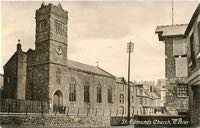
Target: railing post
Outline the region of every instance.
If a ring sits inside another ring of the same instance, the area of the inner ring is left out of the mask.
[[[78,117],[79,114],[79,108],[78,106],[77,115]]]
[[[28,106],[28,105],[26,105],[26,114],[27,116]]]
[[[55,117],[57,113],[57,107],[55,105]]]
[[[104,115],[104,108],[103,110],[103,117]]]
[[[118,110],[117,108],[116,117],[118,116]]]
[[[87,117],[89,113],[89,108],[87,108]]]
[[[69,106],[67,109],[67,117],[69,114]]]
[[[41,113],[43,117],[43,102],[41,102]]]
[[[9,116],[10,108],[10,104],[8,104],[7,109],[8,114]]]
[[[64,106],[63,114],[67,113],[66,112],[66,106]]]
[[[110,118],[111,116],[111,108],[110,110]]]
[[[97,107],[96,109],[95,116],[97,116]]]

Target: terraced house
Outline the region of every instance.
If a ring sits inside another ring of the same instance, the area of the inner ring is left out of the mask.
[[[187,108],[187,102],[176,102],[177,97],[181,98],[180,101],[183,101],[183,98],[187,98],[189,95],[189,112],[191,119],[191,124],[196,127],[200,126],[200,81],[200,59],[199,61],[200,55],[200,4],[199,4],[191,18],[188,25],[182,25],[162,26],[158,26],[156,30],[156,34],[157,32],[160,41],[164,41],[165,45],[166,61],[166,74],[167,78],[177,78],[174,80],[176,80],[178,84],[175,84],[174,89],[172,87],[171,92],[177,92],[175,93],[171,93],[171,95],[169,95],[170,89],[171,84],[168,83],[166,86],[168,92],[166,96],[167,104],[168,106],[170,97],[171,96],[175,97],[173,99],[176,103],[176,105],[183,108]],[[188,86],[184,86],[187,85],[188,83]],[[170,79],[167,80],[170,81]],[[175,94],[174,96],[172,95]]]
[[[187,25],[188,24],[181,24],[179,25],[173,25],[159,26],[156,28],[156,32],[158,35],[159,41],[161,41],[165,43],[165,67],[166,87],[166,102],[165,106],[169,115],[177,115],[188,114],[189,110],[188,104],[189,100],[188,93],[188,87],[187,78],[188,74],[187,63],[187,44],[185,39],[184,38],[184,33],[186,29]]]
[[[188,46],[188,75],[189,73],[188,80],[189,87],[190,107],[190,113],[191,119],[193,126],[200,126],[200,85],[200,44],[200,4],[199,4],[192,17],[189,23],[185,32],[184,37],[187,42]]]

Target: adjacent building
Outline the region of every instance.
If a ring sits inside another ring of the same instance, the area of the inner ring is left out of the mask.
[[[136,97],[135,101],[136,105],[136,114],[134,115],[154,115],[159,113],[155,111],[161,108],[160,103],[160,96],[159,96],[154,92],[153,91],[154,82],[150,81],[146,81],[142,82],[136,82],[134,86],[136,91]],[[158,114],[162,114],[164,113],[160,113]]]
[[[199,4],[192,17],[190,21],[184,34],[184,37],[188,45],[188,53],[187,51],[188,59],[188,79],[190,103],[190,109],[191,123],[196,127],[200,126],[200,4]]]
[[[176,25],[158,26],[155,31],[158,35],[159,41],[160,41],[164,42],[165,46],[165,67],[166,87],[166,104],[167,114],[172,115],[183,115],[188,114],[189,109],[188,108],[188,86],[187,79],[188,75],[187,62],[187,45],[185,37],[184,39],[184,34],[187,27],[187,24],[179,24],[181,25]]]
[[[0,98],[2,98],[3,86],[3,74],[0,74]]]
[[[180,25],[162,26],[158,26],[155,33],[158,33],[159,41],[163,41],[165,43],[166,67],[166,76],[167,80],[166,87],[166,106],[171,106],[175,108],[179,114],[183,114],[187,112],[188,104],[188,94],[189,96],[189,112],[191,119],[191,124],[196,127],[200,126],[200,69],[200,15],[200,3],[191,18],[188,25]],[[174,102],[177,105],[173,105]]]
[[[164,79],[159,79],[157,82],[156,86],[154,87],[154,91],[159,97],[160,95],[160,105],[163,107],[165,107],[166,103],[166,80]]]
[[[127,82],[124,77],[118,77],[116,78],[116,82],[117,98],[117,105],[118,107],[117,116],[127,116],[128,112],[128,87]],[[130,82],[130,115],[132,116],[137,115],[137,106],[136,91],[136,87],[134,82]]]
[[[127,103],[128,99],[127,100],[128,96],[128,91],[127,82],[124,77],[117,77],[116,79],[117,95],[118,99],[117,97],[118,100],[117,101],[118,110],[117,113],[118,116],[127,116],[127,112],[128,102]]]

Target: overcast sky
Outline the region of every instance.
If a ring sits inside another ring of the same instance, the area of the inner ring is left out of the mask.
[[[132,41],[135,43],[134,52],[131,57],[131,80],[155,80],[165,77],[165,66],[164,43],[158,41],[158,37],[155,33],[156,26],[161,25],[171,25],[171,0],[159,1],[161,0],[120,0],[116,1],[64,1],[60,2],[63,8],[69,12],[68,33],[68,57],[69,59],[96,66],[96,61],[99,60],[99,66],[116,76],[123,76],[127,78],[128,64],[128,55],[126,52],[127,42]],[[35,10],[40,8],[42,1],[28,2],[5,2],[5,1],[1,3],[1,21],[0,64],[0,73],[3,73],[3,66],[13,54],[16,50],[17,39],[20,39],[21,41],[23,51],[26,51],[30,48],[34,49],[35,37]],[[174,20],[175,24],[183,24],[188,23],[199,2],[198,0],[174,0]],[[54,1],[53,4],[57,4],[59,2]],[[50,2],[44,2],[47,4]]]

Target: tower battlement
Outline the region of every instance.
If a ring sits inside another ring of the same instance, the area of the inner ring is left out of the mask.
[[[62,8],[61,4],[59,2],[58,5],[53,5],[52,3],[46,4],[44,2],[42,3],[40,8],[36,10],[36,17],[38,13],[39,15],[41,11],[42,12],[44,11],[48,12],[52,12],[58,15],[59,15],[64,18],[68,19],[68,12]]]

